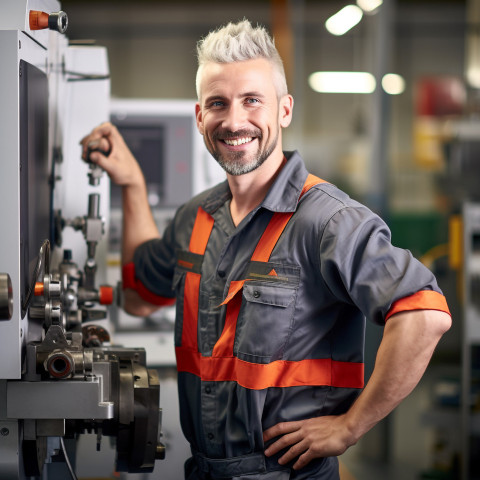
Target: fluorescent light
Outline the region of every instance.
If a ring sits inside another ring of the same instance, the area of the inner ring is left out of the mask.
[[[348,5],[343,8],[338,12],[329,18],[325,23],[326,28],[331,34],[339,36],[344,34],[360,22],[362,18],[363,14],[362,10],[358,6],[354,5]]]
[[[367,72],[315,72],[310,75],[308,81],[311,88],[315,91],[322,93],[362,93],[364,94],[371,93],[375,90],[376,84],[374,76]]]
[[[395,74],[386,74],[382,79],[382,86],[385,92],[392,95],[397,95],[403,93],[405,89],[405,81],[401,75]]]
[[[467,68],[466,73],[466,77],[468,84],[472,87],[476,89],[480,89],[480,68],[470,65]]]
[[[472,28],[472,32],[467,34],[466,62],[466,78],[468,85],[476,89],[480,89],[480,37],[476,30],[474,34]]]
[[[356,2],[359,7],[365,12],[372,12],[380,6],[383,2],[383,0],[357,0]]]

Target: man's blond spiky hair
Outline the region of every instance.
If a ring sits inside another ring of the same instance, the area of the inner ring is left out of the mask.
[[[211,32],[197,43],[198,68],[196,79],[197,98],[200,99],[200,87],[202,71],[205,64],[210,63],[230,63],[262,58],[271,62],[275,73],[275,83],[278,99],[288,93],[283,63],[272,38],[263,26],[253,27],[249,21],[245,19],[236,23],[229,23],[225,26]]]

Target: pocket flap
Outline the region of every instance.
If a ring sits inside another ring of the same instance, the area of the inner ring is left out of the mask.
[[[292,286],[287,286],[276,284],[275,285],[269,284],[250,283],[246,282],[243,289],[243,294],[246,300],[250,302],[272,305],[285,308],[289,306],[295,298],[296,288]]]

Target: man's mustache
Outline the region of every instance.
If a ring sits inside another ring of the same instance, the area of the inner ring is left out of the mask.
[[[262,134],[261,130],[257,129],[251,130],[247,129],[243,129],[235,131],[232,131],[224,129],[218,129],[213,132],[212,137],[215,140],[225,140],[233,139],[241,137],[253,137],[261,139],[262,138]]]

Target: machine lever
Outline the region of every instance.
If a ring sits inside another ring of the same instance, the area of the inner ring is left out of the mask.
[[[40,11],[31,10],[29,13],[29,25],[31,30],[37,30],[48,29],[56,31],[60,33],[65,33],[68,27],[68,17],[66,13],[62,11],[57,12],[48,14],[48,13]]]

